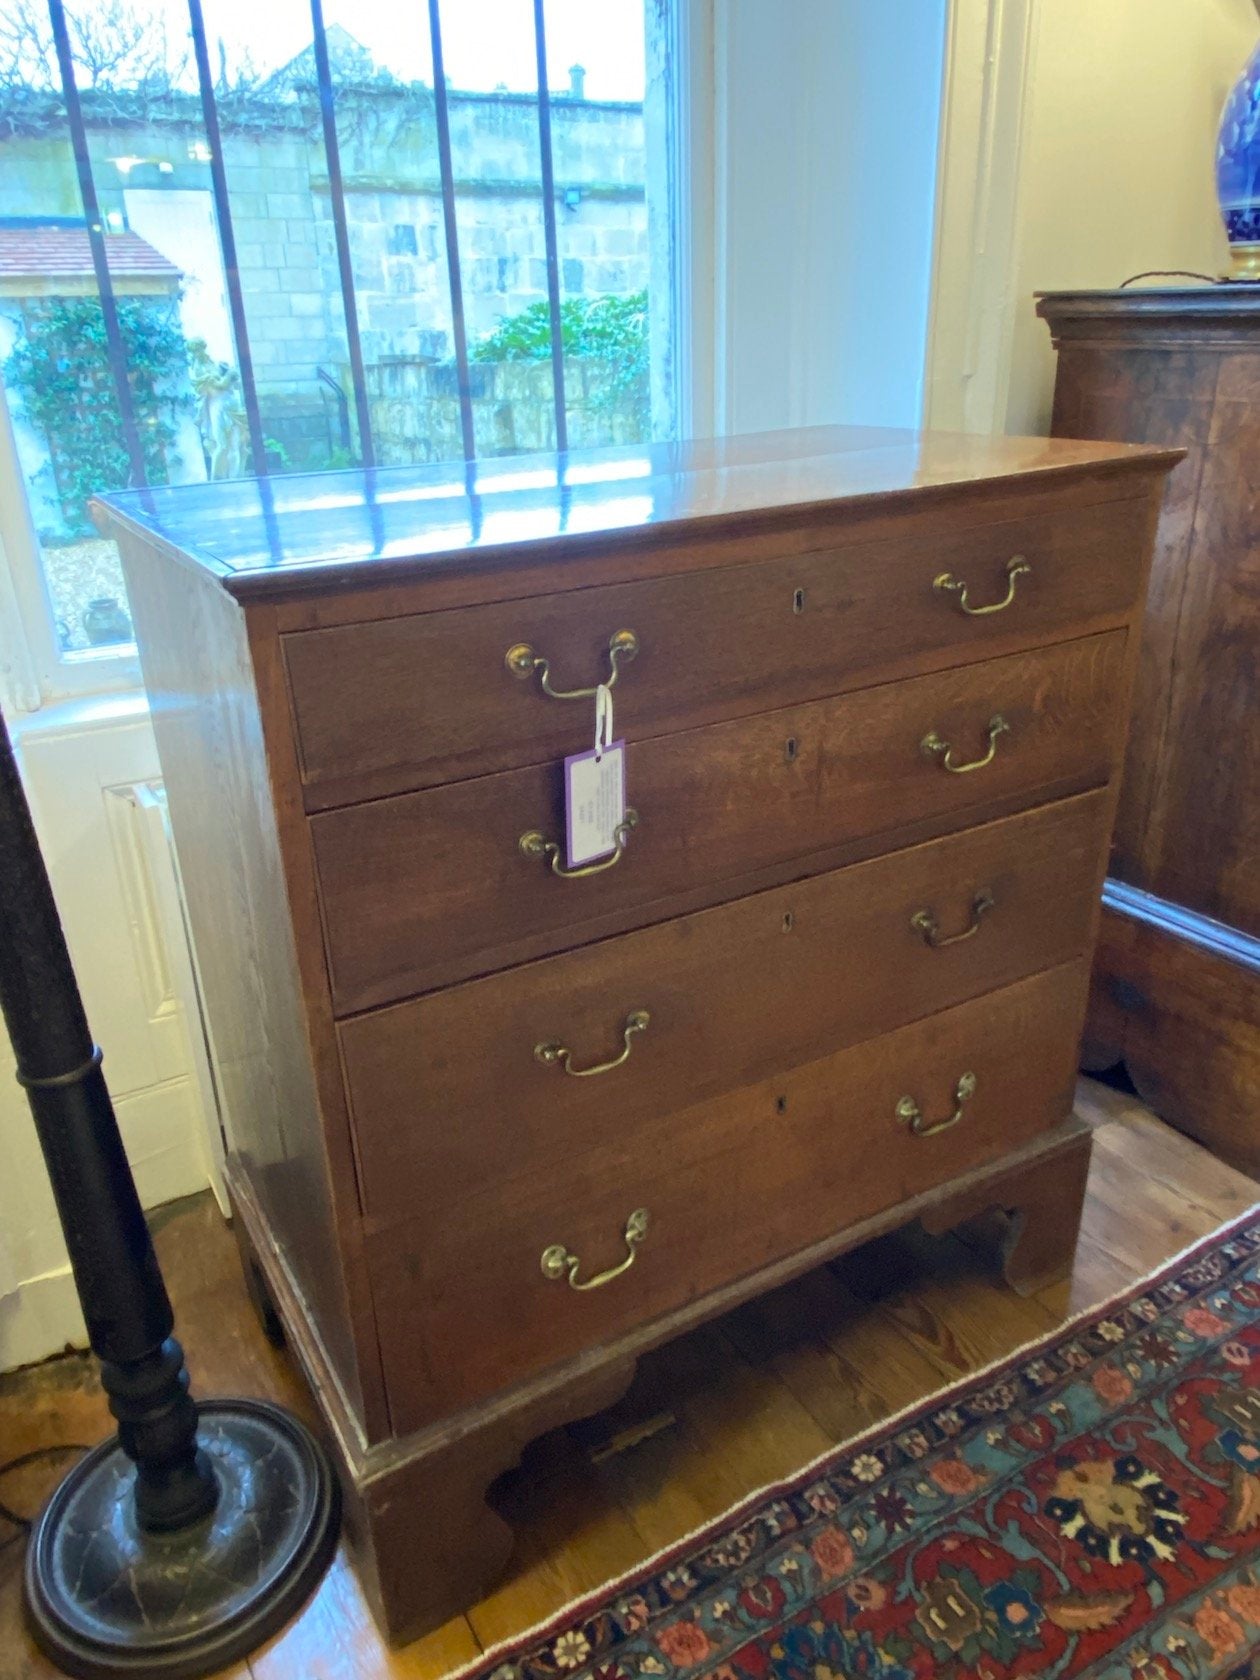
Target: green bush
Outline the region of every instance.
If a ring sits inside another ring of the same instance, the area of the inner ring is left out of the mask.
[[[20,395],[25,416],[46,440],[59,499],[69,535],[92,532],[86,504],[93,494],[126,487],[131,481],[130,461],[124,441],[117,395],[107,353],[103,313],[97,297],[60,297],[29,302],[24,311],[25,330],[4,366],[6,383]],[[166,483],[178,458],[173,451],[176,415],[193,405],[188,385],[188,357],[175,298],[118,298],[116,307],[126,358],[128,380],[147,476],[151,483]]]
[[[560,308],[562,346],[565,356],[601,361],[608,365],[608,396],[612,398],[630,389],[648,373],[648,306],[646,289],[623,296],[575,297],[562,300]],[[550,310],[547,300],[540,300],[513,316],[502,319],[497,329],[479,341],[471,350],[472,360],[487,362],[502,362],[549,359],[551,352]]]

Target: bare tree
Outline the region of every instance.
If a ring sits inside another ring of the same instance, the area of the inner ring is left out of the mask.
[[[172,51],[164,18],[121,0],[99,0],[90,7],[76,8],[66,21],[77,79],[83,88],[106,92],[158,93],[168,91],[185,70],[188,54],[186,45]],[[59,83],[51,24],[44,0],[0,0],[0,88],[7,93],[49,90]]]
[[[36,0],[5,0],[0,13],[0,85],[7,91],[28,88],[42,91],[54,86],[55,62],[51,29],[46,8]]]
[[[176,64],[171,59],[165,19],[143,14],[119,0],[110,0],[107,5],[84,8],[69,21],[73,59],[87,72],[90,86],[117,89],[168,87],[178,77],[187,55],[185,48]]]

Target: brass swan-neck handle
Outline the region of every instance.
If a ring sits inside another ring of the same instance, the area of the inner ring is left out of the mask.
[[[596,694],[598,685],[568,690],[555,689],[550,682],[550,661],[527,643],[521,642],[510,647],[505,656],[505,665],[513,676],[523,681],[538,673],[542,692],[550,698],[564,700],[591,698]],[[622,664],[632,662],[639,650],[638,638],[632,630],[621,630],[613,633],[608,645],[610,672],[603,685],[611,689],[616,684]]]
[[[915,1137],[928,1138],[939,1134],[958,1124],[963,1117],[965,1104],[974,1094],[977,1082],[974,1073],[966,1072],[959,1077],[954,1090],[955,1110],[946,1118],[936,1122],[927,1122],[917,1102],[912,1096],[903,1096],[896,1105],[895,1113],[898,1120],[908,1125]]]
[[[639,819],[634,809],[627,809],[623,820],[614,831],[615,848],[609,856],[579,867],[569,868],[561,862],[561,847],[557,842],[550,840],[539,830],[528,831],[520,836],[517,847],[523,856],[530,859],[541,859],[547,861],[553,874],[561,879],[578,879],[598,874],[616,865],[623,855],[630,832],[637,826]]]
[[[1006,564],[1007,591],[1003,599],[983,605],[972,605],[968,598],[968,585],[965,580],[959,579],[949,572],[940,573],[933,581],[933,589],[938,593],[952,596],[960,610],[968,616],[987,616],[1008,609],[1015,601],[1018,579],[1031,575],[1032,567],[1023,555],[1014,555]]]
[[[920,909],[910,917],[910,927],[921,936],[925,944],[936,951],[970,940],[978,933],[982,919],[995,905],[994,895],[987,889],[981,889],[973,898],[970,923],[960,931],[950,935],[942,935],[934,913],[928,908]]]
[[[981,757],[970,761],[956,762],[953,757],[953,746],[932,729],[920,742],[920,750],[925,756],[937,760],[943,769],[952,774],[965,774],[987,767],[995,759],[999,737],[1010,732],[1011,725],[1000,712],[990,718],[987,728],[988,751]]]
[[[649,1219],[648,1210],[641,1208],[630,1213],[622,1236],[627,1249],[626,1257],[615,1266],[586,1280],[579,1280],[580,1259],[562,1244],[554,1244],[545,1249],[541,1257],[541,1269],[545,1277],[552,1281],[566,1278],[570,1288],[580,1291],[593,1290],[604,1286],[628,1271],[635,1261],[637,1250],[647,1234]]]
[[[545,1066],[561,1065],[566,1075],[577,1078],[586,1078],[610,1072],[624,1065],[630,1059],[635,1035],[646,1032],[650,1023],[650,1013],[643,1009],[635,1009],[626,1016],[623,1028],[623,1049],[615,1058],[590,1067],[580,1068],[573,1066],[573,1050],[558,1042],[543,1042],[536,1045],[533,1053],[536,1060]]]

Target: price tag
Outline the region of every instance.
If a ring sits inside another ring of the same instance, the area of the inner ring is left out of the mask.
[[[621,739],[604,747],[565,757],[565,790],[568,868],[577,868],[615,851],[617,846],[616,829],[624,822],[626,809],[625,780],[625,742]]]
[[[609,687],[601,683],[596,692],[594,745],[591,750],[565,757],[565,783],[567,867],[577,868],[613,853],[617,848],[617,829],[625,820],[625,741],[612,741],[613,701]]]

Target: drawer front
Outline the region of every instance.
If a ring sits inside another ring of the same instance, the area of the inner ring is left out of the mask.
[[[1125,632],[1115,632],[700,730],[629,743],[627,791],[640,820],[616,866],[582,879],[559,878],[539,857],[523,855],[519,841],[528,831],[562,835],[561,765],[545,765],[327,813],[311,818],[335,1007],[342,1015],[484,973],[771,884],[758,870],[800,876],[848,861],[827,851],[877,836],[886,850],[904,829],[912,840],[1019,806],[1104,783],[1111,774],[1120,734]],[[932,735],[954,766],[991,756],[983,768],[951,774],[941,753],[923,750]],[[990,724],[999,714],[1009,728],[990,742]]]
[[[339,1028],[367,1214],[392,1220],[455,1202],[487,1178],[487,1162],[502,1181],[608,1144],[627,1128],[840,1049],[1083,954],[1089,944],[1104,859],[1108,794],[1099,791],[358,1017]]]
[[[864,1044],[627,1132],[597,1151],[493,1187],[370,1237],[368,1250],[391,1415],[403,1434],[642,1324],[999,1156],[1064,1118],[1070,1110],[1087,981],[1086,965],[1074,962]],[[625,1262],[627,1219],[645,1208],[648,1227],[630,1268],[600,1287],[582,1291],[543,1271],[544,1251],[559,1246],[577,1260],[577,1281],[585,1282]],[[962,1112],[956,1123],[934,1135],[916,1135],[906,1114],[907,1099],[926,1130]],[[956,1096],[965,1074],[973,1088],[960,1104]]]
[[[590,702],[548,699],[536,673],[519,679],[504,664],[508,649],[524,645],[549,662],[548,681],[560,690],[588,687],[610,674],[609,639],[631,630],[639,648],[632,661],[619,661],[616,691],[618,724],[633,739],[767,710],[1120,624],[1133,609],[1149,539],[1149,510],[1141,501],[1059,509],[1047,517],[931,533],[919,539],[850,545],[778,561],[288,635],[284,641],[308,805],[319,808],[558,758],[589,730]],[[966,585],[966,607],[991,607],[1012,589],[1006,567],[1017,556],[1027,568],[1014,580],[1011,604],[997,612],[967,613],[961,590],[933,588],[943,573]]]

